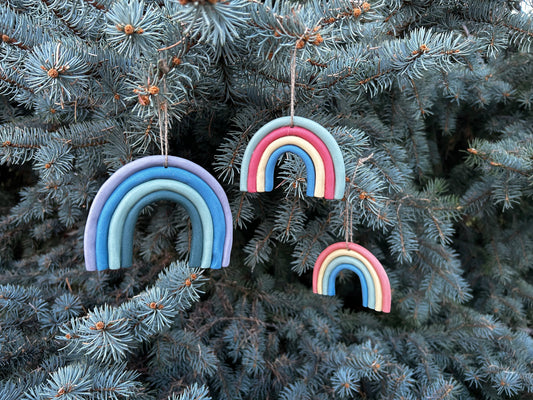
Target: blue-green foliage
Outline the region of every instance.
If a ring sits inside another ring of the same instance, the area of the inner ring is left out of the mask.
[[[207,0],[11,0],[0,3],[0,399],[195,399],[486,399],[527,398],[533,391],[532,309],[533,211],[533,96],[532,15],[520,11],[520,2],[482,1],[402,1],[310,0],[303,1]],[[167,134],[171,154],[189,158],[213,172],[224,186],[232,210],[235,234],[231,265],[226,270],[205,272],[187,268],[185,261],[190,251],[191,226],[185,211],[163,202],[142,211],[134,240],[134,266],[127,270],[86,273],[83,264],[83,228],[90,205],[103,181],[121,166],[144,155],[159,153]],[[290,114],[291,61],[294,54],[296,70],[294,96],[296,114],[320,122],[339,142],[346,168],[346,191],[343,200],[333,201],[306,197],[306,164],[290,153],[278,159],[273,193],[242,193],[238,187],[242,157],[250,137],[269,120]],[[335,299],[311,293],[311,275],[316,258],[328,245],[345,239],[369,249],[384,265],[392,286],[392,312],[384,315],[361,309],[359,281],[352,273],[338,278]]]

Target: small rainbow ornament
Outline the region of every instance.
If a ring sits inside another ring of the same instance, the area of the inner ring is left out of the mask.
[[[307,195],[317,197],[329,199],[342,199],[345,191],[345,166],[341,151],[335,139],[325,128],[313,121],[302,117],[294,116],[291,123],[291,117],[286,116],[270,121],[256,132],[248,144],[243,157],[240,179],[240,191],[263,192],[272,190],[274,183],[274,172],[277,159],[286,152],[290,152],[301,157],[306,166],[307,176]]]
[[[391,291],[389,279],[382,265],[372,253],[362,246],[349,242],[338,242],[327,247],[319,256],[315,264],[313,272],[313,292],[319,294],[332,296],[335,295],[335,280],[339,273],[344,270],[349,270],[355,272],[358,276],[361,283],[363,302],[363,306],[379,311],[389,313],[391,306]]]
[[[160,155],[144,157],[127,164],[115,172],[102,186],[95,197],[88,215],[84,236],[84,250],[86,267],[88,271],[115,269],[132,266],[133,231],[139,214],[144,207],[159,200],[168,200],[180,204],[188,213],[191,219],[192,230],[191,251],[189,262],[190,267],[214,268],[218,269],[229,265],[233,236],[231,211],[225,192],[213,176],[200,166],[188,160],[177,157]]]

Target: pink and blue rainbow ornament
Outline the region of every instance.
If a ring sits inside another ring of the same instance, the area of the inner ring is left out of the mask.
[[[165,161],[165,156],[148,156],[129,163],[118,170],[102,185],[91,206],[87,220],[84,236],[84,252],[87,271],[114,269],[132,266],[133,238],[136,221],[142,209],[148,205],[161,200],[172,201],[182,206],[190,216],[192,229],[191,250],[189,261],[191,267],[213,268],[217,269],[229,265],[233,236],[232,216],[226,194],[220,185],[212,175],[200,166],[190,161],[177,157],[169,156]]]
[[[307,175],[307,195],[315,197],[330,199],[342,199],[345,191],[345,166],[341,151],[335,139],[325,128],[313,121],[305,118],[294,116],[292,127],[290,117],[282,117],[269,122],[257,131],[251,139],[246,148],[242,162],[240,180],[240,191],[263,192],[272,190],[274,183],[274,171],[277,160],[284,153],[289,152],[299,156],[305,163]]]
[[[319,294],[332,296],[335,295],[335,281],[339,273],[343,271],[348,270],[356,273],[361,284],[362,300],[363,306],[379,311],[389,313],[391,308],[391,292],[390,283],[386,272],[381,264],[373,254],[365,248],[357,244],[348,242],[341,242],[330,245],[319,256],[315,264],[313,272],[313,292]]]

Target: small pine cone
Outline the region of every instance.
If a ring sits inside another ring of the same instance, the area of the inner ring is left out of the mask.
[[[47,71],[48,76],[55,79],[56,78],[59,76],[59,73],[57,69],[53,68],[52,68]]]
[[[124,26],[124,32],[126,35],[130,35],[134,33],[135,33],[135,28],[130,24],[128,24]]]
[[[139,101],[139,103],[143,106],[148,106],[150,103],[150,99],[148,95],[140,95],[139,97],[138,95]]]
[[[317,45],[321,44],[324,40],[320,34],[318,33],[317,32],[315,39],[312,43],[315,45]]]

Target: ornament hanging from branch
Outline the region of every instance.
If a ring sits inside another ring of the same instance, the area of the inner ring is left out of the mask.
[[[315,264],[313,272],[313,292],[319,294],[332,296],[335,295],[335,279],[341,271],[348,270],[355,272],[358,276],[361,283],[363,306],[373,309],[377,311],[390,312],[391,304],[391,292],[390,283],[386,272],[381,264],[373,254],[365,248],[357,244],[349,242],[338,242],[327,247],[319,256]]]
[[[215,178],[199,165],[187,160],[166,155],[144,157],[128,164],[116,171],[103,185],[98,192],[90,209],[85,229],[84,246],[86,269],[90,271],[112,269],[131,266],[132,260],[133,232],[138,215],[144,206],[159,200],[170,200],[182,205],[191,217],[192,230],[191,251],[189,263],[190,267],[220,268],[229,264],[233,236],[231,212],[226,194]]]
[[[291,62],[290,109],[290,116],[279,118],[269,122],[257,131],[251,139],[246,148],[241,166],[240,185],[240,191],[257,192],[272,191],[274,184],[274,173],[276,162],[284,153],[289,152],[299,156],[305,163],[307,175],[307,196],[331,199],[342,199],[345,191],[345,167],[342,153],[334,137],[321,125],[307,118],[294,116],[296,76],[296,55],[299,48],[298,44],[308,32],[307,28],[305,32],[297,41],[294,49]]]

